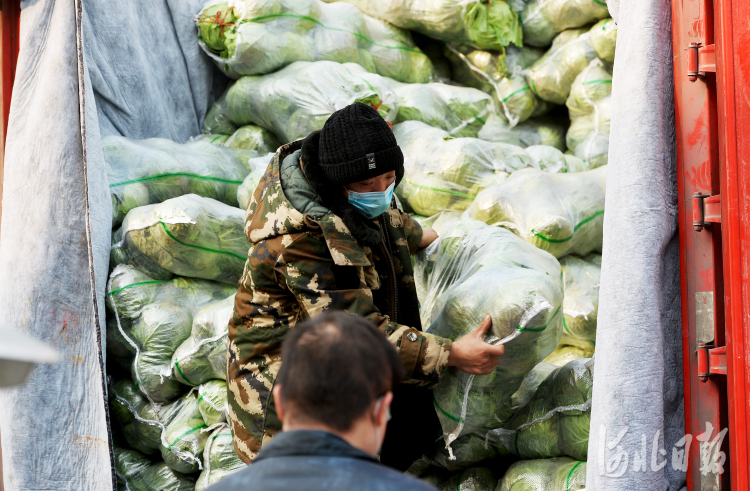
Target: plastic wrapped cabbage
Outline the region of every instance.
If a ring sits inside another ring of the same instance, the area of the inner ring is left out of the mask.
[[[183,403],[179,410],[171,421],[166,425],[162,436],[161,455],[167,465],[173,470],[184,473],[192,473],[202,468],[201,456],[209,434],[203,431],[207,426],[202,418],[198,405],[198,397],[192,390],[180,399]]]
[[[236,81],[215,104],[208,113],[204,122],[204,133],[220,133],[235,126],[229,134],[234,133],[236,127],[252,123],[272,131],[283,144],[306,136],[313,131],[321,129],[328,118],[333,112],[355,102],[360,102],[373,106],[388,121],[394,121],[397,111],[397,98],[383,77],[368,72],[358,65],[351,63],[342,64],[330,61],[296,62],[274,73],[262,76],[245,76]]]
[[[248,164],[250,165],[251,171],[239,187],[237,193],[237,199],[241,209],[246,210],[251,198],[274,155],[275,154],[268,154],[264,156],[249,160]]]
[[[468,42],[485,49],[499,49],[512,43],[519,46],[522,44],[522,31],[517,14],[506,2],[478,0],[472,3],[460,0],[427,0],[416,3],[412,0],[344,0],[366,14],[386,21],[398,27],[416,31],[432,38],[447,41]],[[330,3],[335,0],[325,0]]]
[[[293,2],[278,0],[237,0],[229,7],[226,2],[210,1],[199,16],[197,24],[200,31],[199,44],[223,72],[232,78],[248,75],[262,75],[276,71],[296,61],[333,61],[341,63],[357,63],[368,71],[409,83],[422,83],[430,81],[435,71],[428,57],[415,46],[409,32],[362,13],[354,6],[341,2],[327,4],[319,0],[297,0]],[[233,25],[226,27],[224,17],[231,18]]]
[[[557,458],[520,461],[515,463],[509,468],[497,487],[495,491],[584,491],[586,487],[586,462],[576,461],[567,457]]]
[[[182,474],[171,469],[163,463],[152,464],[150,460],[135,450],[130,450],[114,447],[116,480],[119,490],[122,485],[122,489],[132,491],[194,491],[196,483],[194,478]]]
[[[198,392],[199,396],[198,403],[200,412],[204,420],[209,427],[227,421],[227,384],[222,380],[211,380],[198,387]]]
[[[240,127],[225,141],[225,146],[233,148],[249,150],[254,150],[260,155],[264,155],[270,153],[274,153],[281,144],[275,136],[270,131],[253,124]]]
[[[110,257],[113,265],[126,264],[133,265],[156,280],[166,280],[176,275],[213,280],[236,284],[242,274],[249,247],[244,231],[244,212],[239,208],[230,206],[212,199],[190,194],[167,200],[159,204],[144,206],[131,210],[125,218],[120,229],[113,233]]]
[[[511,453],[525,459],[545,458],[567,456],[579,460],[586,460],[588,447],[594,367],[594,360],[588,358],[574,360],[555,370],[539,387],[534,395],[524,407],[520,408],[503,428],[489,431],[488,441],[496,445],[502,452]]]
[[[527,81],[537,97],[555,104],[565,104],[575,79],[589,64],[593,60],[601,55],[605,57],[614,52],[616,40],[616,24],[608,19],[599,22],[589,29],[587,28],[572,29],[561,32],[554,40],[549,50],[525,72]]]
[[[508,228],[525,240],[559,258],[571,253],[583,255],[593,251],[601,252],[602,242],[606,171],[606,166],[584,172],[555,174],[532,169],[517,171],[502,183],[488,188],[479,193],[467,212],[469,217],[490,224]]]
[[[106,164],[113,209],[113,226],[119,225],[130,210],[136,207],[163,202],[168,199],[191,193],[214,199],[233,206],[237,206],[237,189],[249,172],[248,160],[259,155],[253,151],[231,149],[196,141],[181,144],[165,139],[134,140],[118,136],[105,136],[102,140],[102,148]]]
[[[115,382],[111,387],[110,396],[111,413],[120,424],[128,445],[147,455],[154,454],[161,449],[163,444],[162,437],[166,427],[175,417],[185,404],[184,398],[179,398],[167,404],[157,405],[150,404],[144,397],[136,385],[129,380],[124,379]]]
[[[404,155],[405,175],[396,191],[398,197],[408,208],[421,215],[430,216],[441,211],[461,211],[466,209],[477,194],[484,188],[503,181],[508,174],[522,168],[536,165],[530,156],[520,147],[503,143],[489,142],[475,138],[453,138],[445,131],[417,121],[409,121],[394,125],[393,132]]]
[[[473,467],[460,472],[450,478],[443,484],[442,491],[494,491],[498,481],[493,472],[489,469],[485,467]]]
[[[529,45],[542,47],[549,46],[556,34],[570,28],[577,28],[608,17],[609,13],[606,2],[599,0],[530,0],[522,11],[524,42]]]
[[[203,454],[203,469],[195,485],[195,491],[202,491],[226,477],[246,467],[246,465],[236,454],[233,444],[232,434],[228,426],[225,424],[216,428],[209,437],[206,443]]]
[[[597,318],[599,299],[599,288],[601,269],[601,256],[593,253],[581,258],[574,256],[567,256],[559,260],[563,271],[563,279],[565,290],[565,297],[563,305],[564,323],[564,331],[561,343],[576,346],[590,350],[594,348],[596,336]]]
[[[194,315],[201,307],[227,297],[236,292],[236,287],[214,282],[177,277],[169,281],[156,280],[130,266],[118,266],[113,270],[108,283],[107,306],[115,323],[108,323],[108,329],[116,330],[135,355],[131,367],[132,378],[145,396],[153,403],[162,403],[171,401],[185,389],[172,374],[172,357],[176,350],[190,335]]]
[[[497,447],[489,445],[486,436],[486,430],[482,430],[477,433],[461,436],[451,444],[452,452],[448,452],[444,443],[438,442],[427,453],[424,458],[429,464],[454,471],[472,466],[498,455]],[[541,362],[525,375],[519,388],[505,404],[499,412],[498,421],[507,421],[518,409],[526,404],[534,394],[539,385],[558,367],[549,363]]]
[[[561,342],[555,350],[550,355],[545,358],[544,362],[561,367],[572,361],[583,358],[591,358],[594,354],[594,349],[568,345],[564,344]]]
[[[569,149],[577,156],[585,161],[590,162],[591,167],[596,167],[607,164],[608,157],[611,111],[611,94],[612,76],[604,67],[600,59],[595,59],[576,78],[573,84],[566,104],[570,112],[571,125],[567,133],[566,140]]]
[[[475,137],[489,116],[494,112],[493,101],[488,94],[470,87],[462,87],[440,83],[416,84],[403,84],[389,79],[389,84],[398,97],[398,111],[396,122],[402,122],[411,120],[423,122],[431,126],[443,129],[452,136],[459,137]]]
[[[193,318],[191,335],[176,349],[172,358],[172,365],[175,378],[184,384],[196,386],[213,379],[226,379],[227,338],[228,332],[228,324],[233,314],[235,296],[231,295],[225,299],[206,306],[197,312]]]
[[[230,135],[220,134],[201,134],[203,135],[198,135],[191,138],[190,141],[196,141],[207,142],[219,146],[223,146],[228,139]]]
[[[508,121],[511,126],[547,112],[550,108],[549,104],[537,98],[531,90],[522,72],[542,56],[542,52],[525,47],[520,48],[510,47],[506,49],[505,53],[479,50],[469,45],[447,45],[445,52],[452,65],[454,77],[463,84],[492,94],[498,106],[499,114]]]
[[[536,145],[544,145],[554,147],[562,152],[566,151],[565,135],[567,130],[563,125],[545,118],[527,120],[511,127],[505,119],[491,114],[477,136],[481,139],[509,143],[520,146],[524,148]]]
[[[505,405],[520,386],[525,376],[557,346],[562,332],[561,308],[563,297],[560,265],[552,256],[520,239],[507,230],[471,220],[462,220],[456,222],[425,250],[420,252],[416,263],[415,278],[422,308],[422,324],[429,325],[428,332],[454,340],[474,330],[489,313],[493,322],[486,340],[492,344],[505,344],[505,353],[492,373],[485,376],[472,376],[451,367],[447,368],[433,392],[435,407],[442,426],[447,448],[461,435],[501,425],[496,416],[503,417]]]

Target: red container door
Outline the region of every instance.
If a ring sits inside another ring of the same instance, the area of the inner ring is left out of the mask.
[[[678,182],[679,186],[685,405],[687,439],[690,443],[687,473],[689,490],[750,490],[748,448],[750,437],[746,423],[750,410],[747,387],[750,373],[750,330],[750,293],[748,289],[750,242],[750,109],[750,44],[750,7],[746,1],[728,0],[673,0],[673,37]]]

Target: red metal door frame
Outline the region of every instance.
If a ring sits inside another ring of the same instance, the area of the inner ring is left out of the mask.
[[[724,255],[724,277],[725,325],[727,344],[729,439],[729,455],[732,489],[750,490],[750,462],[749,458],[750,438],[748,423],[750,416],[750,298],[750,205],[750,103],[750,73],[747,66],[750,61],[750,6],[746,0],[715,0],[716,50],[717,60],[721,60],[721,69],[717,71],[719,153],[721,165],[722,235]]]
[[[688,490],[750,490],[750,437],[748,425],[750,413],[750,292],[744,285],[750,285],[750,133],[750,6],[746,0],[672,0],[678,185],[679,193],[686,432],[692,436],[687,472]],[[708,448],[696,438],[706,431],[707,422],[715,429],[713,436],[726,427],[729,433],[720,445],[714,445],[716,458],[722,450],[727,454],[722,475],[714,475],[705,468],[714,459],[705,453],[701,459],[701,447]]]
[[[2,120],[0,130],[0,217],[2,210],[3,182],[5,145],[10,109],[12,89],[14,81],[19,50],[20,32],[20,0],[1,0],[0,25],[0,93]],[[0,481],[0,489],[2,484]]]

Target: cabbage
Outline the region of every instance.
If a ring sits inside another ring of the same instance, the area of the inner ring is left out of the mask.
[[[527,241],[559,258],[571,253],[583,255],[593,251],[601,252],[602,243],[606,166],[589,171],[574,173],[552,174],[533,169],[517,171],[501,184],[490,187],[479,193],[467,212],[469,217],[493,225],[498,225],[509,229]]]
[[[168,199],[192,193],[217,200],[232,206],[237,206],[237,188],[249,173],[248,160],[259,155],[253,151],[231,149],[196,141],[180,144],[164,139],[133,140],[118,136],[105,136],[102,140],[102,148],[106,164],[113,210],[113,225],[118,226],[130,209],[150,204],[160,203]]]
[[[477,194],[484,188],[504,180],[511,171],[536,164],[521,147],[502,143],[489,142],[474,138],[453,138],[445,131],[417,121],[409,121],[394,125],[393,132],[404,155],[405,174],[396,192],[398,197],[408,208],[421,215],[429,216],[442,211],[461,211],[466,209]]]
[[[203,469],[195,485],[195,491],[202,491],[221,480],[225,477],[238,471],[246,467],[245,463],[239,459],[234,450],[232,434],[228,426],[225,424],[216,428],[209,437],[205,446],[203,454]]]
[[[601,0],[530,0],[522,11],[524,42],[530,45],[543,47],[549,45],[556,34],[567,29],[580,27],[595,21],[609,17],[609,13],[605,2]]]
[[[504,407],[522,383],[525,375],[557,346],[562,330],[561,304],[563,295],[559,263],[550,255],[530,245],[504,229],[490,226],[471,220],[462,220],[453,223],[433,244],[419,253],[416,263],[415,276],[422,312],[422,323],[429,326],[427,332],[454,340],[474,330],[489,313],[494,322],[488,334],[488,342],[502,342],[507,350],[494,371],[486,376],[471,376],[452,367],[447,368],[433,391],[435,407],[448,445],[461,435],[501,424],[495,416],[504,416]]]
[[[196,386],[213,379],[226,379],[227,340],[228,324],[233,315],[235,295],[232,295],[221,301],[207,305],[197,312],[193,318],[191,335],[176,349],[172,358],[173,375],[179,381],[188,385]]]
[[[227,386],[225,381],[221,380],[211,380],[198,387],[198,391],[199,397],[198,402],[199,410],[205,422],[209,427],[227,421]]]
[[[249,150],[254,150],[260,155],[264,155],[270,153],[274,153],[281,145],[277,138],[270,131],[253,124],[240,127],[225,141],[225,146],[233,148]]]
[[[201,307],[227,297],[236,292],[236,287],[208,281],[177,277],[169,281],[156,280],[130,266],[117,266],[111,275],[108,284],[107,303],[113,323],[108,322],[108,330],[115,331],[135,356],[132,360],[131,372],[142,393],[153,402],[160,403],[171,401],[183,391],[183,387],[172,374],[171,363],[174,352],[190,335],[194,313]]]
[[[135,266],[157,280],[166,280],[175,275],[207,279],[236,284],[242,274],[250,243],[244,233],[244,214],[242,210],[208,198],[189,194],[167,200],[159,204],[138,207],[130,211],[125,218],[120,229],[113,233],[110,257],[112,265],[127,264]]]
[[[491,470],[485,467],[472,467],[457,474],[448,479],[441,489],[444,491],[494,491],[498,481]]]
[[[358,65],[351,63],[340,64],[330,61],[304,62],[300,60],[274,73],[262,76],[245,76],[236,81],[215,104],[206,117],[203,128],[205,133],[221,133],[230,129],[230,134],[235,132],[237,127],[251,123],[267,129],[277,136],[282,143],[287,143],[306,136],[313,131],[321,129],[331,113],[355,102],[360,102],[373,106],[388,121],[393,121],[397,112],[397,98],[383,77],[368,72]]]
[[[386,21],[398,27],[416,31],[432,38],[447,41],[469,42],[485,49],[499,49],[512,43],[520,46],[522,42],[522,32],[517,13],[503,1],[487,1],[467,2],[459,0],[427,0],[417,3],[410,0],[344,0],[366,14]],[[325,0],[330,3],[335,0]]]
[[[607,19],[597,23],[592,27],[566,30],[556,36],[549,50],[527,70],[524,72],[529,85],[537,97],[555,104],[565,104],[575,79],[589,64],[593,60],[601,55],[605,58],[614,53],[617,29],[615,23]]]
[[[563,125],[543,118],[526,120],[511,128],[507,121],[497,115],[491,115],[477,135],[481,139],[514,144],[525,148],[530,146],[539,145],[551,146],[562,152],[566,151],[565,135],[567,130]]]
[[[264,156],[249,160],[249,164],[251,171],[239,187],[237,193],[237,199],[241,209],[246,210],[249,203],[261,179],[265,173],[273,158],[274,154],[268,154]]]
[[[461,137],[476,137],[487,117],[491,115],[494,111],[492,98],[484,92],[471,88],[438,83],[420,84],[402,84],[393,80],[387,81],[398,97],[398,110],[396,122],[400,122],[412,120],[423,122],[431,126],[443,129],[452,136]]]
[[[490,430],[488,440],[503,453],[511,453],[525,459],[545,458],[567,456],[579,460],[586,460],[588,447],[594,367],[594,359],[585,358],[572,361],[554,371],[541,383],[531,399],[500,429]]]
[[[528,67],[541,57],[542,53],[526,47],[519,48],[509,47],[504,53],[479,50],[469,45],[447,45],[445,52],[452,65],[454,76],[458,82],[478,89],[493,95],[502,116],[513,125],[526,120],[531,117],[543,114],[550,109],[549,105],[535,96],[522,73]]]
[[[567,133],[566,140],[569,149],[578,157],[589,163],[592,168],[607,164],[608,156],[611,112],[611,94],[612,76],[604,67],[600,59],[595,59],[576,78],[573,84],[566,104],[570,112],[571,125]]]
[[[125,490],[134,491],[193,491],[195,487],[195,479],[184,475],[171,469],[163,463],[152,464],[150,460],[135,450],[130,450],[114,447],[116,477],[119,491],[121,485]]]
[[[369,71],[405,82],[427,83],[434,74],[431,62],[414,44],[409,32],[364,14],[354,7],[342,2],[327,4],[317,0],[297,0],[290,2],[279,0],[238,0],[231,3],[231,8],[225,3],[210,2],[198,18],[199,44],[223,72],[232,78],[248,75],[262,75],[276,71],[296,61],[315,61],[326,60],[344,63],[357,63]]]
[[[575,461],[569,458],[563,457],[559,458],[519,461],[509,467],[495,491],[583,491],[586,487],[586,462]]]
[[[171,421],[166,425],[162,436],[161,455],[167,465],[173,470],[184,473],[191,473],[197,471],[201,466],[201,456],[208,437],[207,433],[203,431],[207,426],[202,418],[198,404],[198,397],[192,390],[181,398],[182,405]]]
[[[571,361],[582,358],[589,358],[594,355],[594,351],[593,347],[589,348],[584,348],[576,346],[567,345],[562,343],[543,361],[560,367],[563,366]]]
[[[563,279],[565,290],[565,297],[563,305],[564,323],[564,331],[561,343],[576,346],[590,350],[594,348],[596,336],[597,318],[599,298],[599,288],[601,269],[601,256],[593,253],[581,258],[574,256],[567,256],[559,260],[563,271]]]

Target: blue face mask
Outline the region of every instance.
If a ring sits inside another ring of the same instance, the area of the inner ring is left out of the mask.
[[[394,181],[386,190],[382,192],[359,193],[351,191],[348,192],[348,200],[350,204],[356,208],[359,213],[369,219],[374,219],[386,211],[390,207],[393,195],[395,185]]]

